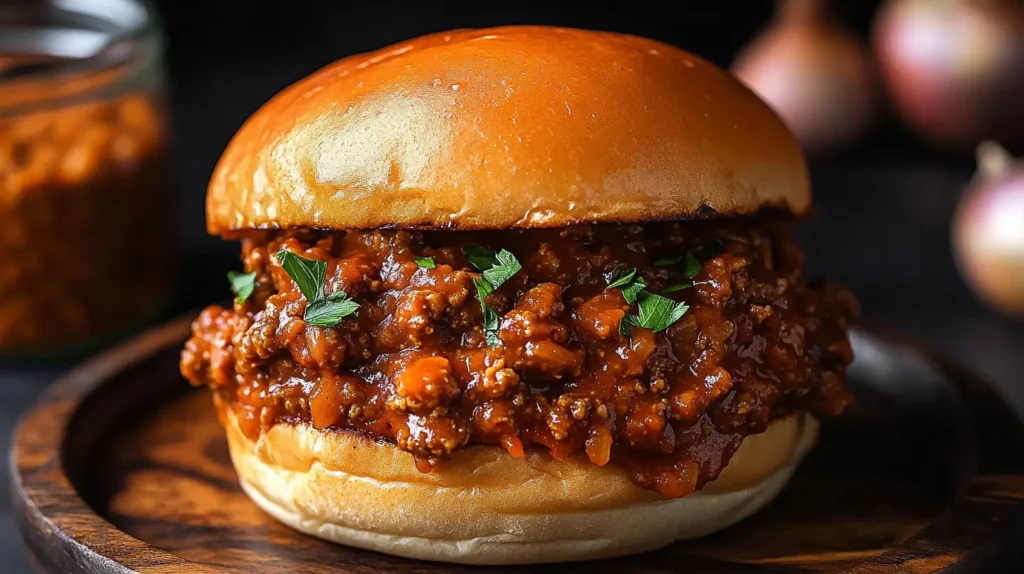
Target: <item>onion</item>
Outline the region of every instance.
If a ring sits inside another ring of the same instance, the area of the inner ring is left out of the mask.
[[[836,150],[860,136],[874,117],[876,84],[869,51],[856,37],[841,27],[829,15],[826,3],[822,0],[782,0],[777,3],[777,14],[772,23],[739,53],[731,68],[732,72],[771,106],[780,116],[809,153],[822,153]]]
[[[959,268],[969,284],[980,297],[994,308],[1008,314],[1024,316],[1024,162],[1015,160],[999,145],[987,141],[978,146],[978,171],[954,217],[953,230],[953,245]]]
[[[1024,11],[1024,5],[1018,0],[890,0],[879,13],[874,26],[873,42],[878,53],[882,74],[896,108],[910,126],[921,135],[941,145],[968,149],[986,138],[1013,145],[1024,139]]]

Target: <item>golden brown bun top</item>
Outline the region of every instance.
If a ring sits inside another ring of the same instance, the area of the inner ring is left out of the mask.
[[[805,161],[795,139],[769,107],[727,73],[697,56],[658,41],[620,34],[560,28],[518,26],[433,34],[336,62],[281,92],[252,116],[235,136],[215,169],[207,199],[208,228],[212,234],[255,228],[368,228],[387,227],[464,229],[561,226],[589,222],[624,222],[698,217],[713,214],[748,214],[768,205],[801,214],[811,202]]]

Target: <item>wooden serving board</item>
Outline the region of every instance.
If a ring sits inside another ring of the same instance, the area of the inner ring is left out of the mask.
[[[178,352],[189,328],[187,317],[147,333],[81,366],[50,388],[17,429],[10,460],[16,509],[24,542],[36,568],[43,572],[310,572],[601,572],[660,573],[691,572],[855,572],[860,573],[1000,571],[1023,572],[1024,427],[990,387],[967,373],[907,343],[862,330],[855,333],[856,361],[849,380],[858,402],[845,416],[823,426],[822,441],[775,503],[739,525],[704,539],[625,559],[535,567],[479,568],[414,561],[334,545],[294,532],[261,512],[239,489],[208,394],[191,389],[177,372]]]

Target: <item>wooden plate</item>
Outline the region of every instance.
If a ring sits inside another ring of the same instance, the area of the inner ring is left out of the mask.
[[[1024,551],[1018,550],[1024,485],[1024,428],[998,396],[983,382],[910,344],[866,331],[855,332],[856,361],[849,381],[858,401],[844,418],[824,425],[821,443],[773,505],[743,523],[709,538],[626,559],[545,567],[489,569],[509,572],[849,572],[1015,571]],[[38,570],[49,572],[412,572],[478,572],[486,569],[420,562],[336,546],[294,532],[263,514],[239,490],[208,395],[189,388],[177,372],[178,352],[188,330],[187,317],[150,332],[83,365],[55,384],[20,422],[11,453],[13,492],[23,540]]]

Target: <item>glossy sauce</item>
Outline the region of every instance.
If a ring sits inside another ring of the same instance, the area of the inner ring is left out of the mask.
[[[763,431],[771,420],[802,409],[822,418],[837,416],[851,400],[843,383],[852,355],[846,328],[857,313],[857,303],[847,291],[830,284],[807,286],[801,276],[802,256],[783,223],[754,219],[496,232],[253,232],[243,239],[244,270],[257,273],[258,287],[249,300],[228,310],[213,305],[199,316],[182,356],[181,371],[193,384],[210,386],[217,400],[235,410],[244,431],[253,438],[275,423],[306,421],[321,429],[353,429],[391,441],[414,456],[419,469],[427,473],[454,451],[471,443],[499,444],[513,456],[523,456],[524,449],[543,448],[559,459],[581,451],[595,464],[617,464],[628,470],[637,484],[674,498],[687,495],[717,476],[746,435]],[[619,289],[607,289],[610,273],[618,263],[637,268],[652,293],[687,281],[681,269],[653,264],[660,257],[684,254],[689,249],[706,254],[692,288],[665,295],[691,306],[683,318],[661,333],[635,327],[628,338],[619,333],[619,323],[631,309]],[[328,263],[327,294],[341,289],[361,304],[358,313],[332,328],[306,326],[301,317],[307,303],[272,255],[282,248]],[[486,299],[500,318],[500,348],[487,346],[473,280],[477,276],[460,249],[475,244],[511,250],[524,268]],[[415,256],[433,256],[436,269],[419,268]],[[717,254],[707,248],[717,241],[722,246]]]

